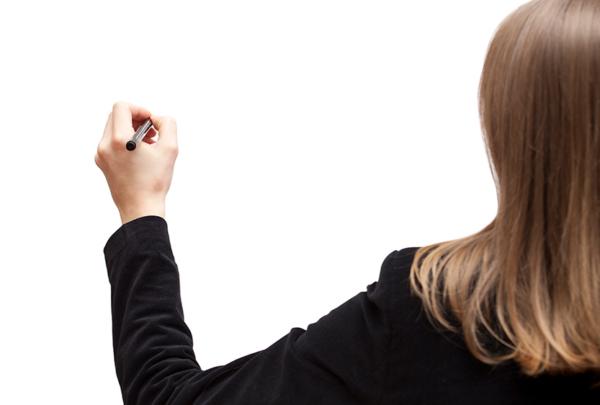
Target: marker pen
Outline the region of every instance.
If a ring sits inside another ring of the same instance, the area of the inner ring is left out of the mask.
[[[137,144],[143,139],[152,125],[151,119],[148,119],[142,123],[132,137],[126,144],[126,150],[132,151],[136,148]]]

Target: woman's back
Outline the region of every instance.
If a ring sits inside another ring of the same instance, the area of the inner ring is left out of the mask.
[[[391,300],[390,316],[393,330],[390,357],[387,400],[381,403],[465,404],[537,404],[559,403],[600,404],[600,388],[593,390],[590,385],[600,380],[600,374],[589,373],[570,376],[548,376],[529,377],[522,373],[515,362],[491,366],[479,361],[469,352],[461,335],[453,332],[440,330],[433,325],[426,316],[420,298],[411,293],[410,287],[409,272],[417,248],[410,247],[391,253],[384,262],[379,282],[389,285]]]

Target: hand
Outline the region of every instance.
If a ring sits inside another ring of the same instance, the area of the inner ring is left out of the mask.
[[[95,161],[106,177],[113,199],[119,211],[123,224],[137,218],[148,215],[156,215],[165,218],[165,199],[171,183],[175,161],[178,153],[176,121],[170,116],[155,116],[142,107],[121,101],[115,103],[105,125],[103,136],[98,146]],[[134,151],[127,151],[125,145],[141,124],[150,117],[154,127],[149,130],[143,141],[139,143]]]

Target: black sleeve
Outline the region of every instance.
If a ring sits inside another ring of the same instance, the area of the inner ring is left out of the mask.
[[[191,333],[185,322],[181,302],[178,270],[171,249],[166,220],[156,216],[146,216],[124,224],[109,238],[104,251],[111,291],[112,330],[115,367],[125,404],[200,404],[204,405],[301,404],[375,404],[379,402],[386,382],[387,352],[390,341],[389,306],[385,283],[373,282],[367,288],[304,329],[296,327],[265,349],[242,357],[224,365],[202,370],[195,358]],[[383,261],[382,271],[396,250]]]

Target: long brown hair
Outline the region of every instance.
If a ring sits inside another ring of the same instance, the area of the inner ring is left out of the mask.
[[[535,0],[522,5],[502,21],[489,45],[479,85],[479,110],[484,142],[497,192],[498,212],[493,221],[478,233],[467,237],[424,246],[416,252],[410,275],[412,289],[422,300],[431,320],[446,328],[462,332],[469,350],[484,363],[493,364],[512,359],[518,363],[525,374],[570,373],[600,370],[600,0]],[[492,350],[484,337],[500,344],[503,350]],[[450,319],[455,316],[460,326]]]

